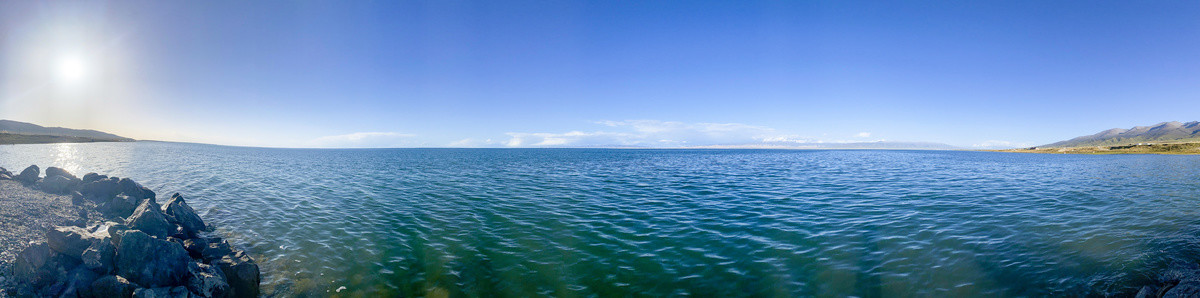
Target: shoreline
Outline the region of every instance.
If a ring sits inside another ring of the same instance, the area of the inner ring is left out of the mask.
[[[0,245],[7,250],[0,258],[0,296],[113,297],[257,297],[260,292],[261,275],[258,264],[244,251],[233,247],[225,240],[213,234],[213,228],[205,223],[177,192],[160,205],[156,193],[129,179],[90,173],[79,178],[59,168],[48,167],[43,178],[39,167],[32,165],[16,175],[0,167],[0,217],[4,218],[5,233],[0,233]]]
[[[38,144],[80,143],[116,142],[132,142],[137,141],[130,139],[103,139],[84,137],[65,136],[45,135],[36,135],[22,134],[6,133],[0,132],[0,145]]]
[[[1039,148],[1037,147],[997,150],[980,150],[990,152],[1021,153],[1058,154],[1078,154],[1101,155],[1130,154],[1149,154],[1172,155],[1200,155],[1200,143],[1139,143],[1137,144],[1106,146],[1068,147]]]

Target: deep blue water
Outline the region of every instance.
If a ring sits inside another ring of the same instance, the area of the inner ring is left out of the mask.
[[[0,146],[0,166],[16,172],[30,164],[63,167],[79,175],[90,171],[133,178],[164,196],[179,191],[222,234],[254,255],[264,267],[264,293],[284,295],[573,296],[679,295],[714,296],[1014,296],[1131,294],[1168,266],[1200,260],[1200,156],[1128,155],[1053,155],[935,151],[495,149],[389,149],[365,150],[268,149],[170,143],[140,142]]]

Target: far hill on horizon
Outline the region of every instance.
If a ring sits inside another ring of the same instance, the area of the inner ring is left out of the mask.
[[[1176,121],[1164,122],[1150,126],[1139,126],[1128,129],[1114,128],[1091,135],[1077,137],[1069,140],[1049,144],[1037,147],[1055,148],[1101,146],[1117,146],[1144,143],[1173,143],[1200,142],[1200,121],[1195,121],[1183,123]]]
[[[39,125],[28,123],[9,120],[0,120],[0,144],[57,143],[98,142],[121,142],[134,141],[134,139],[124,137],[109,133],[93,130],[64,128],[60,127],[44,127]]]

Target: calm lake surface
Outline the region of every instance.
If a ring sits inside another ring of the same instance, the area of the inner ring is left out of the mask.
[[[0,145],[0,166],[16,172],[31,164],[63,167],[78,175],[93,172],[132,178],[165,197],[177,191],[223,236],[246,249],[262,264],[264,292],[270,295],[588,296],[665,295],[730,296],[1014,296],[1131,294],[1166,268],[1200,260],[1200,156],[1126,155],[1045,155],[975,152],[915,151],[868,151],[499,149],[389,149],[365,150],[268,149],[170,143],[142,142],[85,144]]]

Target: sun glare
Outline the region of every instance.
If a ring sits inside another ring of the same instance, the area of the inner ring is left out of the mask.
[[[65,82],[77,82],[82,80],[87,74],[87,66],[85,60],[77,56],[65,56],[59,62],[57,71],[60,79]]]

